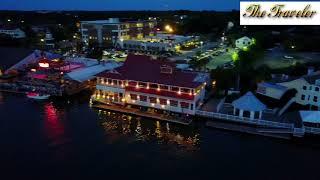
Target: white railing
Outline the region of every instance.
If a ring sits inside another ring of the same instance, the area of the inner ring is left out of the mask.
[[[315,134],[320,134],[320,128],[306,127],[305,128],[305,132]]]
[[[294,127],[294,125],[290,123],[284,123],[276,122],[265,120],[257,119],[253,119],[231,115],[219,113],[196,110],[196,115],[212,118],[215,118],[224,120],[228,120],[238,122],[251,124],[268,126],[275,127],[286,128],[293,129]]]

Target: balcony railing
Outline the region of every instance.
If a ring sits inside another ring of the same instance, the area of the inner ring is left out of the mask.
[[[294,127],[294,125],[289,123],[283,123],[270,121],[266,120],[258,119],[253,119],[231,115],[219,113],[204,111],[197,110],[196,112],[196,116],[197,115],[205,117],[214,118],[225,120],[250,124],[266,126],[277,127],[282,128],[286,128],[293,129]]]

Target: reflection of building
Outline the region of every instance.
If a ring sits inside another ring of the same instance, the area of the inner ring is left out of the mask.
[[[101,101],[108,103],[123,104],[129,104],[151,108],[186,114],[194,114],[197,108],[203,100],[205,92],[205,86],[209,78],[207,74],[205,74],[194,72],[186,72],[175,69],[175,64],[153,59],[149,56],[135,55],[130,54],[124,64],[124,65],[111,71],[107,71],[98,75],[97,78],[97,89],[95,97]]]
[[[23,31],[19,28],[7,27],[3,26],[1,27],[0,25],[0,34],[5,34],[13,38],[17,39],[21,38],[25,38],[26,36],[25,32]]]
[[[251,38],[250,38],[246,36],[243,37],[236,40],[235,44],[237,48],[242,49],[249,46],[253,43]]]
[[[82,41],[86,43],[87,45],[91,44],[95,44],[107,47],[114,46],[118,40],[138,39],[142,39],[146,36],[154,36],[155,32],[156,21],[152,20],[122,21],[117,18],[111,18],[107,20],[87,21],[81,21],[81,25]]]
[[[298,78],[290,78],[286,76],[278,80],[274,79],[275,82],[266,82],[258,84],[258,88],[257,93],[276,99],[280,99],[287,91],[291,89],[295,89],[297,92],[294,97],[292,101],[302,105],[308,105],[320,108],[320,72],[315,72],[310,68],[308,71],[308,75],[303,76]]]

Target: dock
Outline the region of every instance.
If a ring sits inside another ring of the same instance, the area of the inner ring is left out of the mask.
[[[178,124],[185,125],[189,125],[192,123],[192,119],[190,117],[188,120],[182,119],[178,119],[175,117],[162,114],[148,112],[144,112],[138,109],[125,107],[121,106],[114,105],[100,104],[95,104],[97,105],[92,105],[93,108],[109,110],[111,111],[118,112],[126,114],[134,115],[135,116],[144,117],[161,121],[164,121]]]
[[[233,124],[229,123],[214,121],[207,121],[206,124],[207,127],[217,128],[218,129],[222,129],[226,130],[233,131],[250,134],[258,135],[275,138],[286,139],[291,139],[292,136],[290,134],[287,129],[268,129],[256,127],[246,125],[231,123]]]

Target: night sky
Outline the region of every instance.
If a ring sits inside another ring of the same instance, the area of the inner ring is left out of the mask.
[[[226,10],[239,9],[239,0],[0,0],[0,9],[3,10],[177,10],[181,9],[188,10],[215,10],[219,11]]]

